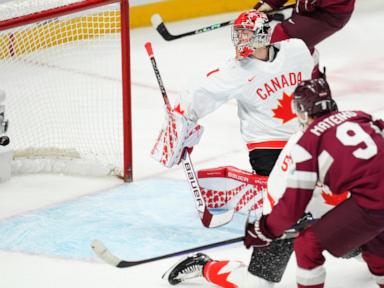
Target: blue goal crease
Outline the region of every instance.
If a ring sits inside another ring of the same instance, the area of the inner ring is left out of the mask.
[[[126,257],[130,259],[144,259],[223,241],[239,237],[243,235],[245,217],[237,214],[231,223],[219,228],[209,229],[202,226],[195,209],[191,191],[185,181],[162,179],[156,179],[137,182],[118,186],[100,193],[82,197],[73,201],[62,203],[58,205],[0,221],[0,250],[21,252],[84,260],[89,260],[97,258],[90,247],[91,243],[94,239],[100,240],[112,251],[122,257]]]

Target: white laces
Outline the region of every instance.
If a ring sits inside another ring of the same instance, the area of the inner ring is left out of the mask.
[[[202,265],[193,265],[184,269],[179,273],[177,277],[174,278],[181,280],[182,280],[194,278],[199,277],[202,275],[202,271],[203,267]]]

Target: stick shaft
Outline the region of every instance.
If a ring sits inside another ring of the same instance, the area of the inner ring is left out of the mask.
[[[158,24],[153,22],[154,27],[158,32],[166,41],[170,41],[178,39],[185,37],[203,33],[215,30],[232,24],[234,20],[231,20],[223,22],[210,25],[205,27],[190,31],[179,34],[171,34],[165,24],[162,20],[157,20]],[[271,21],[276,21],[280,22],[284,20],[284,15],[277,12],[292,8],[296,5],[291,3],[291,5],[287,5],[273,11],[267,14]],[[155,19],[161,19],[160,15],[155,15],[158,17]]]
[[[210,249],[239,242],[241,242],[244,237],[235,238],[196,247],[180,251],[162,255],[154,257],[141,260],[132,261],[120,259],[120,258],[112,254],[109,250],[101,241],[97,240],[93,241],[92,248],[99,257],[101,259],[107,263],[113,266],[120,268],[126,268],[138,265],[152,262],[160,260],[183,255],[203,250]]]

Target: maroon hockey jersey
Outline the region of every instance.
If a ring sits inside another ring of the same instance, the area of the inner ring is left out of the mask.
[[[353,11],[354,10],[355,0],[318,0],[316,4],[318,7],[324,10],[332,13],[343,14],[349,13]],[[280,7],[285,4],[289,0],[265,0],[263,1],[269,4],[269,5],[275,9],[279,8]]]
[[[303,135],[292,149],[291,154],[295,167],[288,177],[286,190],[283,196],[267,217],[266,221],[271,233],[275,236],[281,235],[285,230],[290,228],[303,214],[312,196],[314,188],[317,182],[327,185],[333,193],[339,194],[345,191],[349,191],[357,204],[364,208],[384,211],[384,122],[380,120],[374,121],[371,116],[363,112],[355,111],[345,111],[332,113],[317,119],[308,127]]]

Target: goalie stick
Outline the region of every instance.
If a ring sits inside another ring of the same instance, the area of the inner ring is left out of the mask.
[[[215,248],[220,246],[225,245],[236,243],[242,241],[244,237],[240,237],[232,239],[223,241],[205,245],[197,247],[176,252],[154,257],[141,260],[124,260],[114,255],[102,242],[98,240],[94,240],[91,247],[98,257],[105,262],[109,264],[118,268],[126,268],[155,261],[178,256],[195,252],[208,249]]]
[[[162,17],[158,14],[154,14],[151,18],[152,25],[158,32],[166,41],[170,41],[189,36],[202,33],[207,32],[221,28],[232,24],[234,20],[231,20],[220,23],[215,24],[208,26],[195,30],[179,34],[171,34],[163,21]],[[277,12],[286,9],[293,8],[295,4],[289,5],[283,7],[268,14],[269,19],[280,22],[284,20],[284,14]]]
[[[198,184],[198,180],[189,155],[189,151],[185,150],[182,160],[182,163],[188,182],[193,193],[195,204],[199,214],[202,223],[205,227],[210,228],[221,226],[231,221],[235,212],[235,209],[231,209],[221,213],[213,214],[209,211],[204,201],[200,188]],[[167,112],[173,111],[163,83],[160,73],[157,66],[152,47],[151,43],[147,42],[145,45],[145,48],[151,61],[164,102]]]

